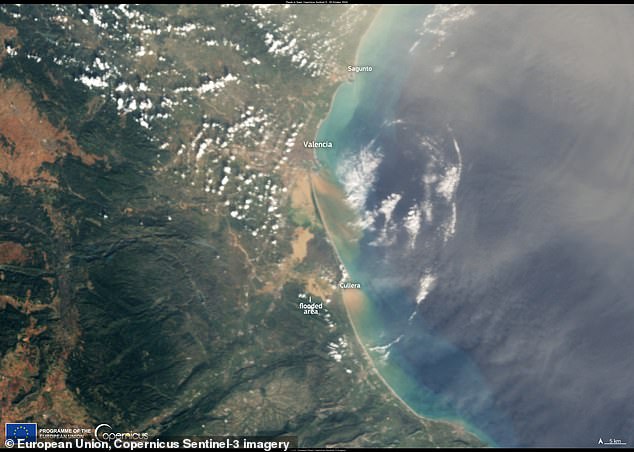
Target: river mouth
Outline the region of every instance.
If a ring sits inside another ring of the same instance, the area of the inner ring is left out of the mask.
[[[625,441],[634,429],[632,411],[624,402],[634,396],[634,388],[623,378],[634,371],[629,345],[634,340],[627,326],[634,318],[631,294],[634,288],[627,271],[634,263],[634,253],[625,246],[634,227],[632,154],[634,105],[627,99],[634,75],[626,44],[631,41],[633,15],[624,8],[500,7],[454,7],[384,8],[384,16],[363,41],[356,65],[372,66],[374,71],[356,74],[354,82],[341,86],[318,137],[334,141],[334,150],[316,154],[341,199],[321,213],[351,280],[361,282],[365,302],[349,295],[349,311],[361,339],[387,382],[409,406],[422,415],[464,422],[493,444],[515,446],[590,446],[609,433]],[[571,412],[593,415],[570,417]]]

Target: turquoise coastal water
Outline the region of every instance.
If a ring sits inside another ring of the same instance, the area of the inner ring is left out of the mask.
[[[382,129],[383,139],[394,134],[385,126],[396,121],[395,113],[403,87],[413,66],[412,50],[419,45],[426,45],[419,32],[425,17],[434,9],[429,5],[402,6],[384,6],[363,39],[358,51],[356,64],[360,66],[369,65],[373,67],[372,72],[360,72],[352,82],[344,83],[336,93],[329,114],[322,123],[316,139],[333,141],[334,149],[327,152],[317,152],[317,158],[328,178],[341,186],[345,185],[342,181],[346,176],[341,171],[368,146],[378,145],[373,139],[377,130]],[[361,282],[368,301],[361,310],[351,315],[356,330],[379,371],[394,391],[415,411],[425,417],[452,421],[460,424],[486,442],[493,445],[497,442],[480,426],[495,422],[488,419],[478,424],[472,422],[474,417],[480,417],[482,412],[462,413],[459,400],[452,402],[446,394],[433,392],[416,376],[420,370],[412,368],[405,360],[400,359],[398,350],[390,348],[390,343],[399,341],[392,332],[389,318],[380,307],[404,296],[402,292],[376,282],[376,268],[370,270],[365,262],[373,249],[361,240],[357,248],[331,236],[351,280]],[[460,397],[482,398],[487,390],[476,369],[469,367],[469,381],[462,386],[471,389],[473,394],[459,394]],[[425,339],[418,346],[435,351],[449,349],[451,345],[424,332],[421,325],[420,331]],[[342,220],[332,208],[325,222],[332,224]],[[400,317],[409,316],[409,312],[401,312]],[[372,234],[363,232],[364,238]]]
[[[423,19],[433,8],[429,5],[383,6],[364,36],[357,52],[356,64],[360,66],[369,65],[373,68],[372,72],[362,72],[356,75],[355,79],[340,86],[335,96],[329,113],[322,123],[317,135],[318,139],[336,139],[335,148],[340,149],[354,145],[354,134],[347,128],[354,115],[362,115],[371,118],[378,108],[381,113],[373,119],[385,119],[394,117],[394,106],[398,100],[400,89],[407,76],[409,68],[408,49],[394,47],[395,43],[412,46],[417,39],[417,31]],[[323,163],[332,168],[342,155],[336,152],[330,153],[318,153],[317,157]]]

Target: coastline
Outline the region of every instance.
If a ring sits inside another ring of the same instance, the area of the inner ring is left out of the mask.
[[[426,427],[428,422],[443,423],[458,431],[476,436],[477,440],[483,440],[469,430],[465,424],[461,422],[450,421],[446,420],[429,418],[419,413],[404,400],[393,388],[387,381],[385,377],[381,373],[375,364],[367,349],[360,338],[357,328],[351,316],[351,309],[348,305],[350,301],[346,303],[346,291],[341,296],[341,297],[358,344],[362,351],[367,362],[375,374],[381,381],[395,399],[397,399],[406,410],[420,420]],[[349,297],[361,297],[360,303],[362,307],[365,302],[365,295],[361,290],[356,294],[350,294]]]
[[[346,315],[351,326],[358,346],[361,350],[368,365],[390,393],[402,406],[406,411],[418,418],[426,427],[429,422],[442,423],[451,427],[456,431],[471,435],[486,444],[486,441],[470,429],[468,425],[464,422],[459,420],[454,420],[436,419],[428,417],[418,412],[404,400],[388,382],[375,363],[363,341],[353,318],[354,315],[353,310],[358,314],[362,312],[368,302],[367,295],[360,289],[352,289],[338,292],[336,296],[342,303],[346,312]],[[313,178],[323,178],[318,174],[310,174],[310,180],[311,190],[313,191],[315,206],[322,221],[321,222],[328,238],[340,264],[345,268],[344,261],[338,249],[333,242],[332,233],[327,221],[324,220],[323,211],[320,205],[320,198],[315,192],[316,189],[314,183]]]
[[[355,309],[362,310],[365,303],[367,303],[367,298],[361,290],[355,289],[356,293],[352,294],[346,291],[342,291],[338,295],[345,309],[347,317],[355,336],[356,341],[362,352],[367,363],[392,395],[397,399],[406,410],[422,421],[426,423],[432,420],[417,412],[400,396],[396,392],[381,373],[369,353],[360,335],[352,313],[350,304],[353,303],[357,305]],[[323,178],[319,173],[309,174],[311,191],[319,217],[333,249],[341,266],[345,269],[345,264],[340,252],[334,241],[333,234],[330,227],[325,219],[324,212],[320,203],[319,190],[316,189],[314,178]],[[385,5],[381,5],[368,27],[363,34],[360,40],[355,53],[355,64],[359,63],[360,52],[364,42],[376,24],[385,8]],[[341,89],[351,82],[345,80],[335,91],[331,97],[330,104],[328,111],[324,117],[320,119],[315,134],[315,140],[318,139],[319,132],[322,126],[332,112],[334,107],[336,97]],[[313,160],[318,163],[317,151],[313,151]],[[448,421],[439,421],[444,422],[456,427],[457,425]],[[352,299],[353,296],[356,300]]]
[[[350,304],[356,304],[355,309],[361,310],[367,301],[366,297],[362,290],[358,289],[339,291],[338,295],[346,311],[348,320],[352,327],[357,343],[363,352],[365,358],[373,371],[379,378],[396,399],[398,399],[405,408],[411,413],[423,421],[427,421],[431,420],[418,413],[401,398],[387,382],[378,369],[362,341],[356,325],[352,318],[352,309]],[[326,221],[322,220],[322,224],[331,243],[331,245],[341,265],[345,267],[344,263],[339,251],[332,241],[332,234]],[[321,218],[323,218],[322,213],[323,211],[320,206],[319,196],[315,195],[315,207],[318,211]],[[310,175],[311,189],[315,191],[313,177],[322,177],[319,175]]]
[[[468,434],[489,447],[493,445],[488,438],[477,433],[462,419],[446,419],[429,417],[422,414],[404,400],[389,383],[370,354],[365,344],[354,317],[362,314],[366,309],[370,309],[368,297],[362,289],[340,291],[336,297],[343,303],[346,314],[358,345],[362,351],[364,357],[369,366],[395,399],[404,407],[406,411],[415,416],[426,428],[430,422],[445,424],[458,433]],[[317,185],[334,184],[336,189],[341,189],[335,179],[330,180],[333,172],[320,161],[317,155],[317,151],[313,151],[313,159],[319,169],[309,172],[311,194],[318,214],[329,241],[342,268],[348,272],[345,262],[337,243],[341,241],[333,231],[322,203],[321,196],[325,196]],[[381,5],[359,42],[355,55],[355,64],[359,64],[362,47],[385,11],[385,5]],[[315,136],[316,141],[323,126],[333,111],[337,97],[342,89],[349,88],[355,81],[345,80],[333,93],[328,111],[324,117],[319,120]],[[345,197],[342,191],[336,201],[345,204]],[[324,171],[327,175],[322,174]]]
[[[359,61],[359,53],[364,41],[367,37],[369,33],[376,24],[378,19],[385,8],[385,5],[381,5],[377,11],[366,29],[360,39],[355,52],[354,62],[355,66]],[[330,115],[332,111],[336,97],[341,89],[351,82],[347,80],[339,84],[339,85],[332,95],[329,102],[329,107],[324,117],[321,118],[317,124],[314,136],[314,140],[317,141],[320,129],[321,129],[323,124]],[[319,163],[316,152],[315,150],[313,153],[313,161],[318,164]]]

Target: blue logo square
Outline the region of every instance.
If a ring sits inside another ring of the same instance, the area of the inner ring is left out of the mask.
[[[24,443],[29,443],[37,441],[37,423],[5,423],[5,440],[12,439],[17,445],[20,440]]]

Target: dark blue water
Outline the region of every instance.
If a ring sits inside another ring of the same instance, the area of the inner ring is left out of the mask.
[[[465,420],[503,446],[592,446],[611,438],[634,442],[634,355],[631,351],[634,343],[634,247],[629,244],[634,233],[634,52],[634,10],[630,7],[480,7],[456,9],[437,16],[455,19],[423,22],[426,14],[421,14],[419,31],[391,40],[391,68],[361,88],[361,102],[340,136],[344,144],[332,166],[362,218],[365,230],[353,275],[362,280],[382,323],[373,345],[384,345],[385,359],[405,372],[416,384],[402,386],[400,393],[414,408],[430,415]],[[404,74],[402,83],[389,83]]]

